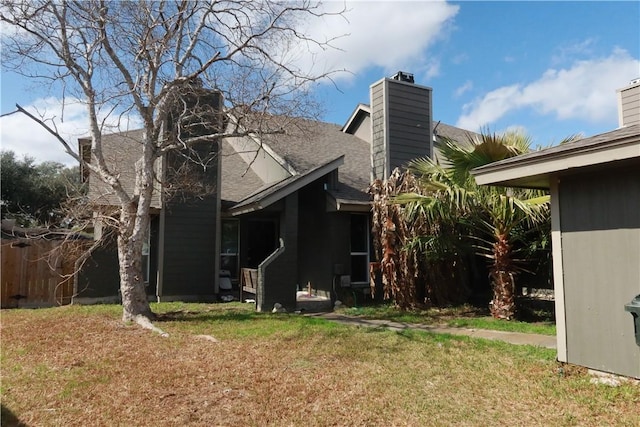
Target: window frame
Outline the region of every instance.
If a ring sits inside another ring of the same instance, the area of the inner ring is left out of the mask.
[[[350,261],[351,283],[357,285],[369,285],[369,269],[370,259],[371,240],[370,219],[368,214],[358,214],[354,213],[350,215]],[[366,241],[364,247],[365,251],[353,251],[351,238],[354,224],[352,219],[355,217],[364,217],[366,222],[365,225],[365,237]],[[365,259],[364,269],[361,273],[366,280],[354,281],[354,257],[364,257]]]

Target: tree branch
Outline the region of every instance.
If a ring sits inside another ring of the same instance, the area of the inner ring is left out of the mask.
[[[64,138],[61,137],[59,133],[52,129],[42,120],[32,114],[16,103],[17,110],[13,112],[5,115],[13,114],[19,112],[24,114],[33,120],[41,126],[48,132],[52,135],[62,144],[65,149],[65,152],[68,154],[81,164],[82,161],[77,153],[74,152]]]

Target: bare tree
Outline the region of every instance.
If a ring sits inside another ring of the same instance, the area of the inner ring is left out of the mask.
[[[203,152],[199,143],[214,147],[219,137],[279,131],[273,128],[265,129],[261,117],[274,113],[311,117],[317,110],[309,91],[312,83],[331,77],[332,72],[310,72],[294,65],[301,48],[331,48],[332,39],[314,40],[296,28],[305,19],[321,19],[327,15],[320,5],[309,1],[281,2],[265,0],[191,1],[120,1],[2,0],[0,20],[12,30],[2,36],[3,65],[27,76],[47,81],[67,100],[81,100],[88,114],[90,160],[82,157],[72,144],[60,135],[51,121],[31,116],[48,129],[70,155],[117,196],[118,214],[115,219],[124,320],[147,325],[153,317],[144,288],[141,259],[156,178],[154,163],[171,151],[204,166],[216,152]],[[140,122],[139,158],[135,166],[136,182],[133,191],[127,188],[103,151],[103,141],[106,134],[123,129],[131,120]],[[223,96],[225,109],[234,116],[230,126],[224,126],[219,112],[200,100],[208,88]],[[242,119],[250,112],[252,121]]]

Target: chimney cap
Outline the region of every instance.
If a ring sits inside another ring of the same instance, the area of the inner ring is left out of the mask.
[[[413,74],[401,71],[398,71],[394,76],[393,74],[392,79],[409,83],[414,83],[414,76]]]

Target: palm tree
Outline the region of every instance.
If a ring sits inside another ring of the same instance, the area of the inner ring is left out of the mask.
[[[470,137],[466,145],[447,139],[436,145],[442,160],[420,159],[412,163],[409,168],[418,178],[419,185],[429,190],[418,193],[405,194],[397,198],[398,202],[419,205],[421,210],[433,219],[449,222],[453,220],[468,224],[471,228],[473,236],[480,244],[476,245],[477,252],[492,260],[489,267],[493,293],[490,309],[495,318],[512,319],[515,314],[515,278],[518,268],[514,255],[515,230],[522,224],[534,227],[548,219],[548,196],[539,191],[477,185],[471,173],[474,168],[528,152],[532,141],[526,136],[517,132],[509,132],[501,135],[483,133],[476,139]]]

